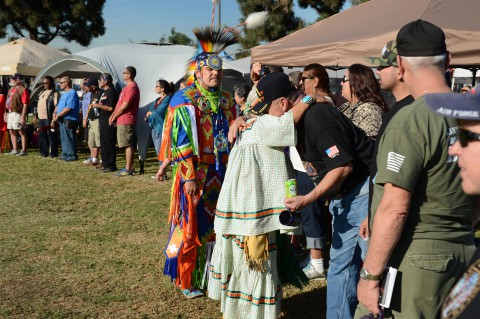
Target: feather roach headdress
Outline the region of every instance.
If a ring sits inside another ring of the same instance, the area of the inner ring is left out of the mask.
[[[203,66],[208,66],[215,70],[218,70],[222,68],[222,59],[217,55],[227,47],[238,42],[238,38],[235,32],[228,28],[219,29],[221,28],[204,27],[206,28],[195,28],[193,31],[198,41],[197,46],[197,52],[188,63],[186,76],[187,80],[187,86],[192,84],[194,80],[194,71]]]

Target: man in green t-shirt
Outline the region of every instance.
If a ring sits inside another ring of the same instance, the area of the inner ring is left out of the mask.
[[[393,292],[389,317],[398,318],[435,318],[444,297],[452,287],[458,275],[465,270],[466,264],[474,252],[473,235],[471,227],[471,199],[460,190],[461,181],[455,157],[448,154],[448,148],[455,142],[457,129],[454,121],[435,114],[426,107],[423,96],[427,93],[446,93],[450,91],[445,79],[444,72],[449,63],[450,55],[446,48],[444,31],[427,21],[417,20],[406,25],[397,33],[398,66],[408,88],[415,101],[412,105],[399,111],[389,124],[379,142],[372,208],[372,230],[370,246],[364,265],[360,273],[361,279],[358,285],[358,297],[360,305],[356,313],[357,318],[367,311],[375,314],[379,313],[380,278],[385,268],[389,266],[399,269]]]

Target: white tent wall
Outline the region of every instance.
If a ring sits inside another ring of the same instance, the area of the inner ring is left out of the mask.
[[[139,159],[145,159],[147,152],[150,133],[150,129],[143,119],[151,104],[157,97],[154,91],[156,80],[163,79],[175,83],[184,76],[187,62],[196,52],[194,48],[189,46],[173,45],[119,44],[89,49],[51,62],[40,71],[33,83],[32,88],[46,75],[57,77],[62,74],[74,74],[78,71],[83,71],[97,73],[109,72],[115,81],[120,87],[124,87],[123,76],[123,71],[126,66],[134,66],[137,71],[136,81],[140,89],[140,108],[137,119],[137,135]],[[249,73],[249,63],[233,61],[225,61],[224,68],[237,71],[241,73]],[[227,79],[229,88],[235,79]],[[236,76],[228,76],[231,78]]]
[[[137,73],[135,79],[140,89],[140,107],[137,117],[137,125],[136,125],[139,159],[145,159],[147,153],[149,138],[151,130],[143,119],[151,104],[157,97],[154,91],[155,87],[155,82],[159,79],[163,79],[174,83],[181,79],[185,72],[186,62],[191,58],[195,51],[192,47],[176,45],[168,46],[157,46],[137,44],[118,45],[106,46],[83,51],[76,54],[90,59],[103,66],[122,87],[124,86],[123,79],[123,71],[126,66],[135,66]]]

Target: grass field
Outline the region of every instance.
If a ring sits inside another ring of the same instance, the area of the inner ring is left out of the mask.
[[[156,162],[151,152],[145,168],[145,175],[118,178],[110,174],[103,174],[80,163],[87,155],[84,149],[80,155],[80,161],[67,163],[51,159],[42,159],[31,149],[29,155],[22,158],[0,154],[0,318],[221,318],[218,303],[207,298],[184,300],[180,293],[162,273],[164,260],[162,251],[167,237],[167,215],[169,199],[170,182],[158,183],[150,178],[156,171]],[[325,318],[325,282],[312,282],[304,291],[285,286],[282,318]],[[139,170],[137,160],[134,167]],[[119,161],[119,167],[125,164]]]

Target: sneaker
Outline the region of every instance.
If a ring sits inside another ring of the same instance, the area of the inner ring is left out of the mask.
[[[19,152],[16,150],[12,150],[11,152],[6,154],[7,155],[17,155]]]
[[[25,156],[28,154],[24,151],[21,151],[17,153],[16,156],[20,157],[21,156]]]
[[[118,177],[127,176],[132,176],[133,174],[133,169],[131,170],[127,170],[126,168],[122,168],[124,169],[118,171],[118,172],[114,175]]]
[[[81,163],[85,164],[83,165],[90,165],[94,163],[92,157],[89,157]]]
[[[204,296],[204,294],[202,291],[195,289],[181,289],[182,293],[187,299],[191,299]]]
[[[304,269],[303,267],[303,271],[309,280],[316,280],[325,279],[326,277],[325,271],[317,271],[310,262]]]

